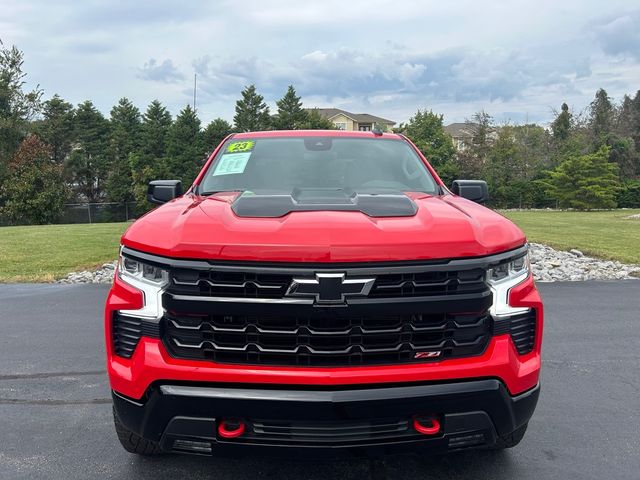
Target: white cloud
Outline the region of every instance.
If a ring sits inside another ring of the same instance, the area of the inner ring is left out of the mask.
[[[61,1],[31,0],[4,0],[0,29],[4,44],[16,43],[24,52],[28,82],[42,85],[47,96],[57,93],[75,104],[90,97],[106,114],[119,97],[126,95],[142,108],[157,97],[176,112],[191,100],[193,72],[198,74],[199,111],[205,122],[219,115],[231,120],[235,100],[244,86],[253,82],[271,106],[292,83],[309,106],[334,106],[381,115],[399,121],[405,120],[419,108],[430,108],[445,114],[446,121],[463,120],[481,107],[499,117],[504,116],[549,120],[551,109],[565,101],[579,108],[588,104],[598,87],[605,87],[613,97],[635,92],[640,72],[640,18],[636,0],[608,0],[605,14],[600,0],[479,2],[475,1],[399,0],[392,4],[385,0],[302,2],[290,0],[196,1],[178,3],[168,0],[131,2],[114,0]]]

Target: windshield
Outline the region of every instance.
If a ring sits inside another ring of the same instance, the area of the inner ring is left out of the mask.
[[[401,192],[413,191],[436,194],[439,188],[426,166],[405,141],[394,139],[339,137],[286,137],[230,139],[225,143],[208,169],[198,189],[199,194],[208,194],[223,191],[241,191],[279,193],[290,193],[294,190],[319,189],[337,189],[346,191],[370,193]]]

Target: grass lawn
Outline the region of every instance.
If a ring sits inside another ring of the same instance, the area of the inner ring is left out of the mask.
[[[0,227],[0,282],[30,282],[37,281],[48,282],[65,276],[69,272],[87,268],[94,268],[116,258],[120,237],[128,225],[127,223],[105,223],[99,224],[50,225],[36,226]]]
[[[0,282],[16,282],[51,281],[65,276],[68,272],[94,268],[115,259],[121,235],[128,223],[49,225],[44,226],[0,227]],[[639,209],[601,212],[518,211],[502,212],[521,227],[532,242],[543,243],[559,249],[577,248],[585,253],[596,257],[640,264],[640,221],[625,218],[640,211]]]
[[[640,210],[616,210],[614,211],[580,212],[546,211],[506,211],[502,213],[516,223],[526,234],[529,240],[536,243],[543,243],[557,249],[566,250],[575,248],[591,256],[631,263],[640,264],[640,219],[628,219],[629,215],[638,214]]]

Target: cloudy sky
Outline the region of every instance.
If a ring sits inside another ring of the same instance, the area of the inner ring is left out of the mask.
[[[547,121],[564,100],[577,111],[589,104],[597,88],[604,87],[615,100],[640,88],[640,5],[638,1],[538,0],[521,1],[329,0],[306,2],[300,0],[184,1],[144,0],[133,1],[101,0],[65,1],[34,0],[0,0],[0,39],[7,45],[16,44],[24,53],[29,85],[41,84],[47,98],[57,93],[74,104],[89,98],[106,114],[120,97],[127,96],[142,109],[157,97],[175,113],[192,100],[194,72],[198,75],[198,112],[204,122],[219,116],[231,121],[235,101],[244,85],[254,83],[272,107],[290,83],[296,86],[306,106],[337,107],[404,121],[419,107],[445,114],[445,122],[463,121],[481,108],[492,114],[498,122]]]

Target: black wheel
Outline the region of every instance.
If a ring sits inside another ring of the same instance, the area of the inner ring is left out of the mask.
[[[491,449],[500,450],[514,447],[520,443],[524,436],[527,429],[528,423],[526,423],[509,434],[504,436],[498,436],[496,443]]]
[[[127,429],[122,423],[113,408],[113,413],[115,428],[119,441],[126,451],[136,454],[146,456],[158,455],[162,452],[158,443],[143,438]]]

